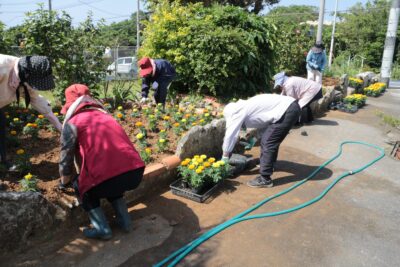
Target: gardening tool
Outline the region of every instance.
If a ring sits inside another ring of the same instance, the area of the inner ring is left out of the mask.
[[[340,144],[339,150],[336,155],[335,155],[320,166],[307,177],[284,190],[272,196],[266,198],[248,209],[225,222],[215,227],[191,242],[173,253],[160,262],[154,265],[154,267],[160,267],[170,262],[169,267],[175,266],[177,264],[183,259],[193,250],[207,240],[220,232],[233,225],[240,222],[253,219],[257,219],[276,216],[293,212],[299,210],[319,201],[341,180],[346,177],[360,172],[371,166],[385,156],[384,149],[372,144],[358,141],[345,141]],[[254,211],[273,199],[277,198],[291,191],[305,183],[313,177],[325,167],[339,157],[342,153],[342,147],[347,144],[354,144],[361,145],[376,149],[380,152],[380,155],[363,166],[356,169],[344,172],[335,179],[324,189],[320,195],[310,200],[291,208],[274,212],[250,215],[247,214]]]

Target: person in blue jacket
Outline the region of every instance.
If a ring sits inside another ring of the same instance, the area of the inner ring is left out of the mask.
[[[307,64],[306,63],[307,73],[307,78],[314,81],[319,83],[322,84],[322,74],[324,70],[326,63],[326,57],[325,48],[323,44],[321,43],[315,43],[308,53],[306,60]]]
[[[140,102],[144,103],[148,101],[148,96],[150,87],[155,90],[154,96],[156,104],[161,103],[164,108],[166,100],[168,87],[175,77],[176,73],[174,66],[168,61],[163,59],[152,59],[148,57],[143,57],[138,63],[140,69],[139,73],[142,78],[142,98]]]

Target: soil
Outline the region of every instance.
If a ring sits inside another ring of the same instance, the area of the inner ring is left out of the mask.
[[[73,196],[72,189],[67,189],[71,191],[66,195],[57,189],[59,181],[59,174],[58,167],[60,148],[60,134],[53,130],[48,129],[47,124],[39,130],[37,139],[34,139],[30,136],[21,134],[21,128],[10,127],[6,130],[10,133],[13,128],[18,132],[17,136],[12,138],[15,141],[8,142],[8,160],[14,163],[17,156],[15,152],[19,149],[24,149],[25,153],[30,156],[30,161],[32,165],[29,172],[38,177],[38,188],[45,198],[53,202],[59,202],[62,197],[68,198],[68,195]],[[147,130],[147,135],[146,139],[148,146],[152,150],[150,163],[158,162],[166,156],[174,154],[177,144],[181,137],[176,135],[171,129],[167,132],[167,137],[168,143],[167,148],[163,153],[157,152],[157,144],[159,137],[159,131],[164,128],[162,119],[157,122],[157,126],[155,131],[148,130],[148,124],[146,116],[140,111],[141,117],[131,117],[132,109],[128,109],[120,111],[114,111],[114,118],[118,112],[124,113],[124,119],[119,121],[122,126],[137,150],[141,151],[137,142],[136,135],[140,132],[138,127],[134,124],[139,121],[143,123]],[[27,173],[13,172],[6,172],[0,169],[0,180],[5,185],[6,191],[20,191],[20,186],[18,182]],[[34,110],[22,110],[9,108],[10,120],[18,116],[24,123],[33,121],[27,118],[30,114],[34,114]],[[171,125],[175,122],[171,116]]]
[[[335,77],[323,77],[323,86],[334,86],[339,84],[340,79]]]

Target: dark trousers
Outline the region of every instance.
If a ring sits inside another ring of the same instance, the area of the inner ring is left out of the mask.
[[[81,196],[82,206],[85,211],[88,211],[100,207],[100,199],[105,198],[111,203],[117,199],[122,198],[125,191],[132,190],[138,187],[142,179],[144,171],[144,167],[135,170],[124,173],[109,179],[96,186],[92,188],[86,192]],[[74,188],[79,197],[77,180],[76,178],[74,185]]]
[[[317,94],[301,109],[301,115],[299,121],[301,123],[309,123],[313,121],[314,119],[311,108],[310,106],[312,102],[316,101],[321,98],[323,97],[322,92],[322,87]]]
[[[6,119],[5,114],[3,109],[0,109],[0,152],[1,162],[4,163],[6,162]]]
[[[293,102],[288,108],[280,120],[268,126],[264,132],[261,137],[261,144],[260,167],[260,175],[266,177],[272,176],[274,162],[276,161],[278,154],[279,147],[281,143],[287,135],[292,126],[295,124],[299,117],[300,113],[300,108],[297,102]]]
[[[165,79],[158,81],[158,87],[155,92],[154,95],[155,100],[157,104],[160,103],[164,105],[166,101],[168,89],[168,87],[172,81],[172,79]]]

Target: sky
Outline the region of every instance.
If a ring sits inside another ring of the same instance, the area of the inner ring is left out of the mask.
[[[99,20],[103,17],[107,24],[127,19],[130,15],[137,10],[137,0],[51,0],[52,4],[52,9],[59,11],[64,10],[72,16],[74,25],[78,24],[85,19],[89,11],[92,11],[94,20]],[[48,8],[48,4],[49,0],[0,0],[0,20],[8,27],[16,26],[24,21],[24,13],[30,11],[37,9],[37,3],[44,3],[45,8]],[[310,5],[319,6],[321,0],[281,0],[280,3],[273,6],[304,5]],[[346,10],[358,2],[365,4],[368,0],[338,0],[338,10],[341,11]],[[332,20],[330,13],[334,11],[335,7],[335,0],[326,0],[325,7],[326,13],[325,20]],[[140,1],[141,8],[143,8],[144,1]],[[267,13],[269,9],[265,9],[263,13]]]

